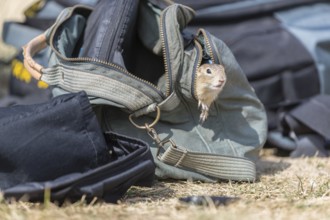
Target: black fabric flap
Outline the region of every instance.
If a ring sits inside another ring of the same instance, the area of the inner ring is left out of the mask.
[[[330,139],[330,96],[328,95],[319,95],[314,97],[304,104],[301,105],[290,112],[290,116],[291,115],[306,126],[313,130],[317,133],[321,135],[325,138]]]

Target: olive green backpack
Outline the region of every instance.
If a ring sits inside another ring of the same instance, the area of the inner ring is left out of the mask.
[[[53,95],[59,95],[70,92],[86,91],[104,129],[141,139],[150,145],[157,166],[156,175],[160,178],[189,179],[207,181],[232,180],[239,181],[254,181],[256,177],[256,161],[267,136],[267,126],[266,115],[262,104],[257,97],[231,52],[223,42],[202,29],[193,34],[186,33],[184,29],[194,16],[194,10],[182,5],[174,4],[163,7],[156,1],[141,0],[136,8],[136,22],[125,23],[126,27],[133,23],[134,40],[128,47],[112,47],[113,56],[107,61],[81,55],[86,48],[81,46],[82,39],[90,34],[87,30],[89,16],[93,16],[93,9],[83,6],[77,6],[65,9],[50,29],[27,44],[24,50],[25,56],[25,65],[34,77],[54,86]],[[199,123],[200,112],[196,95],[196,69],[206,61],[223,65],[227,75],[227,82],[222,92],[211,106],[208,119],[203,123]],[[49,67],[43,67],[33,61],[32,56],[48,45],[51,49]],[[121,37],[126,30],[121,22],[110,22],[119,24],[122,34],[115,33]],[[124,41],[115,39],[113,42],[119,45]],[[131,57],[124,53],[131,52]],[[125,16],[131,16],[131,11]]]

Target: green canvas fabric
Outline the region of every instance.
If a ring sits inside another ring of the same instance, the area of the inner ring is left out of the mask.
[[[82,90],[86,91],[95,107],[104,130],[109,130],[144,140],[150,145],[157,164],[156,175],[160,178],[189,179],[207,181],[232,180],[245,181],[252,181],[256,180],[255,161],[267,137],[267,120],[264,108],[230,50],[221,40],[216,38],[203,29],[196,34],[197,40],[185,47],[181,32],[194,16],[194,10],[182,5],[173,4],[163,10],[147,1],[142,1],[140,8],[140,19],[138,23],[138,34],[143,46],[152,52],[159,59],[164,59],[165,74],[159,70],[155,69],[156,73],[160,75],[158,82],[148,83],[135,78],[126,73],[125,67],[120,67],[89,59],[83,60],[70,59],[72,49],[82,32],[83,27],[76,24],[87,18],[79,14],[88,14],[91,9],[75,7],[66,9],[60,16],[55,25],[47,31],[48,42],[56,52],[51,54],[49,67],[43,69],[41,79],[49,84],[57,86],[54,90],[55,95]],[[200,113],[195,92],[196,69],[201,63],[202,50],[211,57],[213,62],[224,65],[227,76],[227,82],[222,92],[211,107],[209,117],[204,123],[200,123],[199,118]],[[160,119],[153,127],[159,136],[160,140],[173,140],[179,149],[177,158],[164,150],[171,148],[167,145],[161,149],[158,156],[158,146],[146,130],[137,128],[130,122],[129,117],[138,125],[150,124],[155,120],[157,107],[160,111]],[[59,24],[65,25],[67,31],[59,32]],[[173,159],[164,160],[158,158],[168,156]]]

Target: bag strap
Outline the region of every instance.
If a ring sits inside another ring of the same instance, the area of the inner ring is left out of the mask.
[[[147,131],[148,135],[155,141],[158,146],[157,156],[158,160],[166,164],[176,167],[194,171],[201,174],[210,176],[218,179],[240,181],[247,181],[251,182],[255,181],[256,175],[256,167],[255,163],[245,158],[211,153],[206,153],[191,151],[187,150],[185,147],[177,146],[172,139],[165,139],[161,140],[158,134],[154,128],[160,118],[160,111],[159,107],[156,107],[157,111],[155,120],[152,123],[141,126],[135,123],[133,119],[133,113],[129,117],[130,122],[136,127]]]
[[[134,80],[129,76],[123,73],[125,69],[115,66],[111,68],[99,66],[99,74],[90,73],[82,68],[76,68],[72,69],[72,66],[59,60],[60,65],[48,68],[46,68],[34,61],[33,56],[39,52],[47,46],[47,38],[45,34],[42,34],[31,40],[28,44],[23,47],[24,65],[26,68],[35,79],[44,81],[50,85],[56,85],[67,91],[75,92],[83,90],[90,96],[95,97],[99,97],[101,104],[107,104],[127,109],[132,112],[143,109],[146,109],[145,114],[147,114],[148,107],[154,106],[154,103],[160,103],[164,98],[152,87],[141,81]],[[77,66],[78,63],[71,62]]]
[[[23,47],[24,65],[25,67],[29,72],[32,76],[34,78],[38,80],[40,80],[42,75],[41,71],[44,67],[36,62],[34,61],[33,56],[38,53],[43,49],[47,47],[46,39],[46,35],[45,34],[41,34],[34,38],[24,46]]]
[[[166,149],[164,153],[158,156],[159,160],[165,163],[179,168],[183,168],[195,171],[199,173],[208,175],[219,179],[239,181],[255,181],[256,173],[256,168],[255,164],[251,161],[245,158],[222,155],[217,154],[205,153],[189,151],[185,148],[172,145]]]
[[[123,68],[114,64],[107,63],[107,68],[103,62],[93,59],[88,62],[83,58],[79,58],[71,59],[63,57],[56,51],[52,55],[57,64],[47,68],[45,68],[33,60],[34,55],[47,46],[46,42],[54,36],[55,30],[63,20],[81,11],[90,11],[91,9],[80,6],[65,9],[58,17],[55,25],[45,32],[32,40],[24,47],[24,64],[34,78],[44,81],[50,85],[55,85],[69,92],[75,92],[83,90],[91,97],[98,97],[98,99],[92,99],[91,102],[97,104],[104,104],[111,105],[129,110],[131,113],[141,109],[145,114],[149,113],[148,109],[157,103],[161,103],[165,98],[159,89],[155,86],[143,80],[137,80],[135,76],[129,73]],[[164,52],[172,59],[168,59],[168,63],[176,62],[174,66],[170,65],[171,72],[178,74],[182,60],[175,59],[175,54],[179,51],[171,51],[175,49],[172,41],[178,40],[170,37],[173,27],[173,22],[167,21],[166,24],[167,29],[164,38],[169,42],[166,47],[170,48]],[[70,22],[66,21],[69,30],[75,33],[81,31],[76,23],[78,19],[73,18]],[[82,64],[98,63],[98,71],[93,73],[92,67],[82,65]],[[174,35],[181,37],[180,31],[177,29]],[[178,21],[182,29],[186,24]],[[166,17],[165,21],[174,14],[170,13]],[[53,41],[48,44],[54,49]],[[176,75],[170,78],[176,79]],[[180,48],[181,53],[184,48]],[[172,84],[171,88],[175,87]],[[171,82],[177,80],[170,80]]]
[[[24,65],[34,78],[44,81],[49,84],[58,86],[67,91],[71,92],[75,92],[83,90],[90,96],[95,97],[100,97],[102,100],[96,103],[108,104],[127,109],[132,112],[143,109],[148,109],[156,103],[161,103],[164,99],[163,95],[154,87],[144,82],[132,79],[132,77],[127,77],[126,70],[118,66],[114,65],[106,70],[107,74],[96,74],[87,72],[80,68],[75,68],[72,71],[72,66],[68,65],[66,61],[62,61],[61,57],[57,57],[58,65],[49,68],[45,68],[33,60],[33,56],[47,46],[46,42],[50,36],[55,31],[51,28],[46,33],[38,36],[29,42],[24,48]],[[181,35],[181,31],[194,16],[194,11],[187,7],[175,4],[166,8],[162,13],[161,18],[160,31],[165,61],[165,67],[168,73],[168,90],[166,96],[169,96],[174,90],[178,75],[181,71],[182,67],[184,50],[183,45],[183,40]],[[63,18],[69,16],[79,7],[65,9],[57,19],[57,23],[62,22]],[[77,28],[75,24],[71,24],[72,28]],[[145,114],[151,111],[144,110]],[[82,8],[85,10],[91,10],[87,8]],[[74,62],[69,61],[77,66]],[[55,53],[55,56],[59,55]]]

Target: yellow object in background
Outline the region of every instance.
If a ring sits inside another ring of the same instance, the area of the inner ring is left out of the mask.
[[[45,4],[45,1],[43,0],[39,0],[35,2],[31,5],[31,6],[24,11],[24,15],[27,17],[34,17],[39,10],[42,9]]]
[[[24,66],[24,64],[20,61],[16,59],[15,58],[12,62],[12,72],[13,76],[21,81],[22,81],[28,84],[29,83],[30,83],[32,78],[31,75]],[[48,84],[42,81],[38,81],[37,84],[38,88],[43,89],[44,89],[48,88]]]

